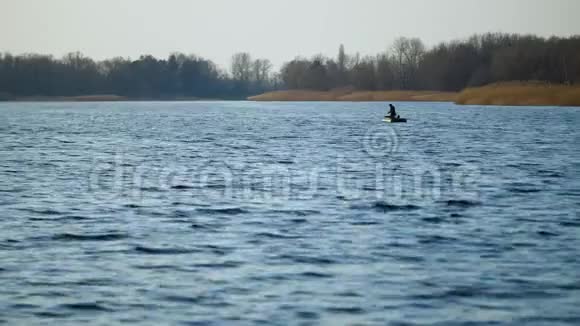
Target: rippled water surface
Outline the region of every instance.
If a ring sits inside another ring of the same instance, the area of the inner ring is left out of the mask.
[[[386,124],[381,121],[386,105],[374,103],[297,103],[202,102],[196,103],[0,103],[0,324],[77,324],[84,321],[107,325],[119,323],[176,324],[379,324],[580,324],[580,109],[570,108],[459,107],[450,104],[400,103],[399,114],[410,119],[408,124]]]

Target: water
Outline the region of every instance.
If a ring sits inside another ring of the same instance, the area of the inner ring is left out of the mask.
[[[197,103],[0,103],[0,321],[8,324],[69,323],[225,324],[384,324],[388,323],[451,324],[580,324],[580,110],[572,108],[459,107],[449,104],[399,103],[399,114],[410,119],[408,124],[382,124],[385,105],[374,103],[289,103],[203,102]]]

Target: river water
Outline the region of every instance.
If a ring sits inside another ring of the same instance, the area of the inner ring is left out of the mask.
[[[2,103],[0,107],[0,324],[111,324],[124,323],[205,325],[236,324],[365,324],[549,324],[576,325],[580,323],[580,112],[577,108],[490,107],[458,106],[446,103],[397,103],[399,114],[409,119],[408,124],[388,124],[381,121],[387,105],[378,103],[129,102],[125,103]]]

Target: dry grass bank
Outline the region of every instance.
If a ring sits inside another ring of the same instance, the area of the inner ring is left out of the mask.
[[[340,90],[322,91],[300,90],[287,90],[283,91],[278,91],[268,92],[260,95],[249,97],[248,100],[255,101],[334,101],[340,97],[351,93],[351,90]]]
[[[339,97],[339,101],[428,101],[451,102],[455,101],[457,93],[449,92],[421,91],[370,91],[368,92],[354,92],[350,94]]]
[[[482,87],[466,89],[459,94],[457,98],[457,104],[470,105],[502,105],[525,106],[538,106],[542,105],[549,106],[580,106],[580,86],[552,85],[537,83],[503,83],[501,84],[495,84]]]
[[[494,84],[486,86],[466,89],[459,93],[449,92],[419,91],[355,91],[351,89],[324,91],[292,90],[271,92],[251,97],[247,100],[256,101],[350,101],[354,102],[375,101],[426,101],[455,102],[462,105],[497,105],[520,106],[580,106],[580,86],[553,85],[537,82],[510,82],[508,83]]]
[[[456,100],[457,93],[447,92],[419,91],[354,91],[346,89],[341,90],[321,91],[295,90],[277,91],[267,93],[247,98],[248,100],[255,101],[350,101],[354,102],[375,101],[431,101],[452,102]]]

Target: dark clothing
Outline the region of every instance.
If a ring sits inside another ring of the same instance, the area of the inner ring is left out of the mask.
[[[395,108],[392,104],[388,105],[390,106],[390,110],[389,111],[388,116],[392,118],[396,118],[397,116]]]

